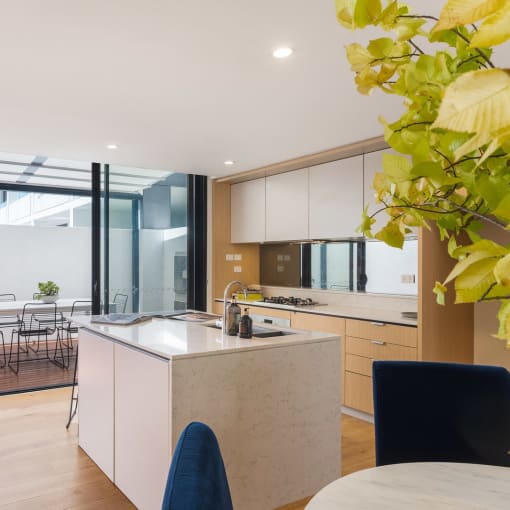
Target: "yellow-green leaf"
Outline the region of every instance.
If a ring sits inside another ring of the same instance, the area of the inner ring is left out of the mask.
[[[336,11],[337,19],[339,23],[348,28],[353,29],[353,17],[354,5],[357,0],[335,0]]]
[[[510,300],[502,300],[502,304],[498,312],[499,326],[497,337],[501,339],[505,339],[507,342],[507,347],[510,347]]]
[[[456,303],[466,303],[479,301],[495,282],[494,272],[494,268],[499,258],[495,257],[480,260],[472,264],[455,279]]]
[[[446,286],[445,286],[439,282],[436,281],[433,289],[433,293],[436,294],[436,302],[441,305],[445,305],[445,294],[447,290]]]
[[[440,19],[431,32],[444,30],[461,25],[473,23],[484,18],[504,6],[507,0],[448,0],[441,11]]]
[[[353,14],[353,20],[356,27],[363,28],[368,25],[373,23],[381,14],[381,4],[380,0],[356,0],[355,2]]]
[[[390,177],[393,182],[403,182],[411,180],[411,173],[412,165],[408,158],[404,156],[399,155],[395,154],[383,154],[383,166],[385,174]]]
[[[473,48],[488,47],[500,44],[510,38],[510,32],[509,28],[510,24],[510,4],[507,0],[504,5],[496,11],[485,20],[473,37],[470,46]]]
[[[464,273],[469,270],[471,266],[485,259],[494,259],[494,266],[498,259],[508,254],[509,251],[505,248],[492,241],[484,239],[468,246],[458,248],[452,251],[451,256],[461,259],[453,268],[445,280],[445,284],[457,278]]]
[[[492,212],[496,216],[510,223],[510,188],[508,192],[498,205]]]
[[[500,259],[497,263],[494,269],[494,273],[497,283],[505,287],[510,287],[510,255],[506,255],[506,256]]]
[[[373,233],[372,235],[371,229],[372,225],[376,222],[376,220],[368,215],[368,205],[364,208],[362,216],[362,223],[358,226],[357,231],[363,233],[363,236],[364,235],[369,238],[373,238]]]
[[[469,72],[460,76],[457,80],[447,87],[444,98],[439,109],[438,116],[431,128],[441,128],[461,132],[477,133],[482,141],[489,141],[492,133],[510,126],[510,76],[506,71],[499,69],[492,69]]]
[[[374,237],[384,242],[390,246],[397,248],[403,248],[404,236],[400,229],[399,225],[395,221],[391,221],[377,233]]]
[[[346,49],[347,58],[351,66],[351,68],[354,72],[358,73],[369,67],[374,59],[373,55],[363,46],[357,43],[354,43],[347,46]]]

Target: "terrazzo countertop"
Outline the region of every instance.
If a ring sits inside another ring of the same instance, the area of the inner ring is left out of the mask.
[[[417,325],[417,319],[403,318],[400,311],[387,310],[344,305],[340,306],[336,305],[316,305],[296,306],[267,303],[260,301],[251,301],[237,300],[238,304],[245,306],[257,308],[265,308],[285,310],[296,312],[332,316],[346,318],[355,319],[416,327]],[[217,298],[215,302],[223,302],[223,299]]]
[[[234,352],[275,348],[286,346],[337,340],[339,337],[331,334],[276,327],[254,323],[254,326],[294,333],[286,335],[267,338],[260,338],[242,339],[236,336],[225,335],[221,330],[205,326],[201,324],[169,319],[153,318],[147,321],[132,325],[125,326],[100,324],[91,322],[91,317],[78,316],[72,320],[90,331],[140,350],[168,359],[199,357]]]

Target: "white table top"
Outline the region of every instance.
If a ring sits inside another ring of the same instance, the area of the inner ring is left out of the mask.
[[[467,510],[510,509],[510,468],[471,464],[429,462],[431,463],[408,463],[383,466],[356,472],[333,482],[319,491],[306,506],[306,510],[371,510],[376,509],[399,510],[427,510],[458,509]]]

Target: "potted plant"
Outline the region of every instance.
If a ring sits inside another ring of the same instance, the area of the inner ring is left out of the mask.
[[[444,304],[446,288],[453,286],[457,304],[491,300],[500,301],[498,337],[510,344],[510,110],[510,71],[496,67],[491,59],[493,47],[510,39],[510,1],[446,0],[439,19],[427,13],[415,13],[400,0],[336,0],[337,19],[343,26],[352,29],[374,26],[386,33],[364,45],[355,43],[347,46],[347,57],[355,74],[355,82],[360,93],[369,94],[375,89],[402,97],[404,101],[404,112],[398,120],[383,121],[385,141],[397,154],[385,154],[382,171],[376,175],[373,184],[376,200],[389,215],[387,224],[377,233],[372,232],[374,218],[365,211],[360,229],[367,237],[374,237],[394,247],[401,247],[406,233],[414,226],[428,227],[435,225],[442,239],[447,239],[448,252],[457,262],[450,274],[434,288],[438,303]]]
[[[39,293],[36,298],[47,303],[51,303],[55,302],[58,298],[58,293],[60,289],[53,281],[48,281],[44,282],[39,282],[38,285]]]

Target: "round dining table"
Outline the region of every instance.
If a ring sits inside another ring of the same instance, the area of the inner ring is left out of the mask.
[[[482,510],[510,509],[510,468],[485,465],[441,462],[425,462],[421,463],[407,463],[388,465],[362,470],[338,479],[320,490],[309,502],[305,510],[371,510],[376,509],[401,510],[441,510],[445,509]]]

